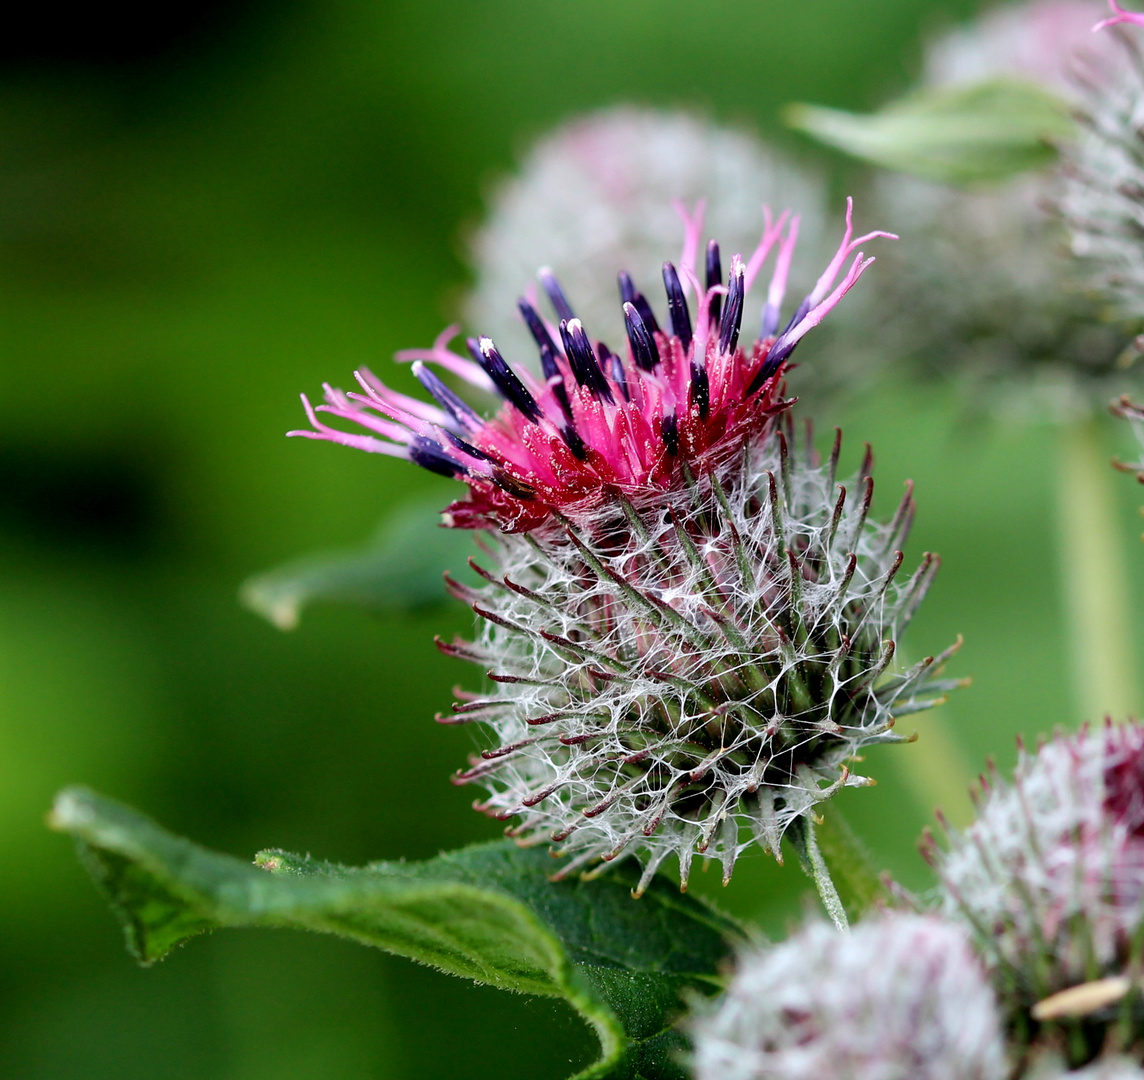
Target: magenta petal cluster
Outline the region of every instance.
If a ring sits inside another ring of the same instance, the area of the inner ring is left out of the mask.
[[[448,522],[454,526],[520,532],[536,529],[556,511],[573,516],[600,506],[617,492],[636,499],[677,487],[686,467],[702,472],[740,453],[746,442],[765,428],[782,405],[778,393],[785,364],[800,340],[823,320],[872,262],[856,249],[882,231],[854,238],[848,201],[845,233],[839,248],[811,291],[784,323],[780,312],[798,233],[798,217],[764,211],[765,225],[759,244],[750,257],[732,256],[725,281],[719,247],[713,240],[706,248],[703,282],[697,271],[704,206],[690,216],[680,205],[686,235],[679,263],[662,266],[668,318],[663,326],[644,295],[624,272],[618,278],[627,339],[620,351],[589,335],[552,273],[539,273],[553,316],[542,315],[534,293],[519,300],[519,311],[539,351],[539,374],[509,363],[489,337],[466,338],[468,358],[448,349],[457,328],[446,329],[431,349],[400,352],[397,359],[414,361],[414,372],[434,401],[433,405],[394,391],[367,370],[356,372],[360,390],[346,392],[326,386],[324,403],[315,407],[302,397],[313,429],[289,433],[409,459],[429,470],[467,482],[470,497],[450,508]],[[775,256],[757,340],[747,346],[739,343],[748,293],[770,255]],[[483,417],[438,376],[435,366],[481,390],[497,392],[505,402],[493,418]],[[353,424],[357,431],[332,427],[322,416]]]

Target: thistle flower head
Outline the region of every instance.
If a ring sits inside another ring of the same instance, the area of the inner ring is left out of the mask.
[[[1022,751],[1012,784],[986,779],[977,821],[962,833],[952,833],[948,852],[929,848],[943,882],[945,911],[975,930],[1010,1012],[1042,1021],[1082,1015],[1089,1026],[1090,1057],[1102,1043],[1104,1026],[1132,985],[1129,980],[1109,1000],[1100,995],[1128,971],[1139,972],[1144,914],[1144,725],[1109,725],[1051,739],[1032,754]],[[1082,993],[1079,1015],[1064,998],[1063,1012],[1045,1000],[1068,989],[1110,978],[1096,986],[1091,999]],[[1139,1009],[1134,1007],[1137,1037],[1141,1032]]]
[[[679,264],[662,264],[668,318],[662,323],[626,272],[619,279],[626,340],[619,353],[588,334],[554,275],[545,269],[539,275],[556,320],[550,323],[528,297],[517,305],[539,353],[543,379],[508,363],[490,338],[466,339],[470,360],[447,349],[456,328],[446,330],[431,349],[400,352],[397,358],[415,361],[414,372],[437,403],[433,406],[391,390],[367,370],[357,372],[361,391],[347,393],[326,386],[325,403],[315,409],[303,398],[313,429],[289,433],[407,458],[432,471],[465,480],[470,498],[450,508],[450,525],[526,532],[544,524],[555,511],[575,517],[595,511],[621,493],[640,503],[678,486],[686,470],[705,471],[741,454],[747,442],[769,427],[781,407],[778,390],[784,365],[801,339],[823,320],[872,262],[855,249],[883,232],[853,238],[850,203],[842,244],[810,292],[785,322],[780,314],[799,227],[798,217],[766,211],[764,233],[751,257],[732,256],[724,283],[721,253],[715,241],[705,248],[702,284],[696,267],[702,230],[702,209],[684,218],[685,238]],[[499,392],[505,403],[495,417],[485,420],[435,374],[429,365],[436,364],[480,389]],[[748,292],[771,252],[776,255],[756,342],[739,343]],[[358,425],[365,433],[347,433],[324,424],[319,412]]]
[[[715,1010],[694,1024],[695,1066],[698,1080],[816,1080],[827,1076],[857,1080],[1002,1080],[1007,1074],[1001,1024],[993,992],[962,928],[933,916],[886,914],[858,925],[849,935],[819,923],[811,924],[782,945],[743,956],[731,985]]]
[[[471,343],[472,362],[444,348],[408,354],[437,407],[398,395],[364,372],[361,395],[329,390],[322,412],[364,426],[366,435],[335,431],[310,412],[316,430],[302,434],[408,458],[468,483],[469,497],[448,509],[448,525],[488,528],[493,569],[477,568],[485,587],[450,586],[484,620],[478,641],[441,644],[444,651],[483,665],[496,690],[456,705],[448,723],[481,722],[494,741],[455,781],[488,788],[478,808],[506,822],[521,843],[551,842],[566,859],[558,874],[634,854],[643,862],[642,891],[667,856],[676,855],[685,885],[695,852],[722,860],[726,880],[741,850],[756,842],[778,855],[784,830],[842,787],[868,783],[849,768],[863,746],[903,740],[892,731],[895,717],[930,706],[951,685],[933,680],[941,662],[930,657],[902,673],[892,668],[896,645],[938,568],[928,553],[911,578],[897,579],[914,505],[909,490],[889,525],[868,518],[873,487],[869,452],[855,476],[836,488],[840,435],[827,464],[818,462],[809,435],[797,446],[782,383],[783,366],[797,342],[829,312],[870,263],[855,248],[848,211],[844,240],[811,291],[784,323],[780,311],[798,220],[768,215],[762,241],[748,260],[733,256],[724,285],[718,247],[708,245],[703,285],[695,273],[701,223],[688,217],[680,267],[663,264],[669,314],[662,323],[628,277],[620,275],[628,345],[622,357],[587,335],[553,276],[540,276],[559,324],[550,325],[527,299],[519,307],[539,349],[545,380],[509,367],[487,337]],[[430,361],[502,394],[506,401],[494,419],[484,420],[425,366]],[[754,345],[738,342],[748,290],[770,252],[778,252]]]

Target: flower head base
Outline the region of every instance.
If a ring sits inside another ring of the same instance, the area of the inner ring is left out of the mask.
[[[326,388],[326,402],[315,409],[303,399],[314,430],[289,433],[407,458],[435,472],[465,480],[470,498],[449,508],[450,525],[526,532],[547,523],[555,510],[573,517],[594,512],[620,492],[637,502],[678,487],[686,471],[706,472],[740,455],[747,442],[768,428],[781,405],[777,392],[783,366],[802,337],[821,322],[872,261],[858,252],[847,270],[846,261],[862,243],[885,232],[852,238],[849,203],[843,242],[815,286],[784,325],[779,316],[798,232],[798,219],[767,213],[762,240],[748,261],[734,255],[724,285],[720,251],[714,241],[707,246],[702,285],[695,268],[702,227],[702,207],[693,218],[684,214],[685,242],[678,268],[667,262],[662,269],[669,310],[665,329],[626,273],[619,278],[627,341],[621,355],[587,334],[554,276],[543,270],[539,276],[558,321],[556,326],[544,319],[530,297],[518,306],[540,353],[543,381],[509,365],[489,337],[467,340],[471,361],[447,350],[452,327],[428,350],[402,352],[437,403],[434,407],[391,390],[367,371],[358,372],[361,394]],[[744,347],[739,341],[748,290],[772,251],[777,253],[756,343]],[[426,366],[435,363],[479,388],[498,391],[506,403],[491,421],[481,417]],[[321,422],[319,412],[360,425],[368,434],[342,432]]]
[[[1012,1014],[1047,1018],[1033,1006],[1061,990],[1139,970],[1144,922],[1144,727],[1138,724],[1108,725],[1048,741],[1032,755],[1022,750],[1012,786],[987,779],[977,821],[961,834],[953,834],[948,852],[929,849],[943,879],[946,912],[965,921],[976,932]],[[1088,1057],[1100,1049],[1109,1020],[1117,1018],[1117,1001],[1086,1015]],[[1133,1030],[1137,1039],[1144,1031],[1144,1018],[1133,1006]],[[1086,1056],[1070,1046],[1075,1066]]]
[[[1002,1080],[1007,1074],[1001,1023],[993,993],[962,928],[933,916],[887,914],[859,925],[847,935],[819,923],[812,924],[778,947],[743,956],[730,988],[715,1011],[694,1025],[695,1067],[698,1080],[819,1080],[828,1076],[857,1080]]]
[[[455,779],[490,789],[478,808],[503,820],[518,819],[509,832],[524,842],[554,842],[556,854],[569,856],[560,877],[586,864],[636,854],[644,865],[641,892],[666,856],[677,856],[684,885],[695,853],[720,859],[727,880],[738,855],[754,842],[778,856],[784,830],[843,787],[869,784],[849,767],[864,746],[904,740],[892,731],[895,717],[929,707],[953,684],[931,681],[943,658],[928,658],[902,674],[889,673],[896,645],[936,572],[938,561],[929,554],[908,580],[897,579],[914,505],[909,491],[890,525],[867,519],[872,491],[869,455],[856,476],[835,488],[839,441],[826,465],[816,463],[811,446],[795,448],[788,428],[752,442],[739,455],[643,508],[619,495],[592,518],[530,536],[501,535],[496,544],[497,573],[481,571],[489,585],[478,591],[452,586],[486,622],[480,640],[443,645],[443,650],[486,666],[497,692],[459,704],[447,723],[478,721],[492,728],[496,743]]]

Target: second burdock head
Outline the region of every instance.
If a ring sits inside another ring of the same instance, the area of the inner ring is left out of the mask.
[[[1144,727],[1136,723],[1109,725],[1053,738],[1031,753],[1022,751],[1012,783],[985,778],[977,820],[963,832],[952,832],[948,849],[928,848],[942,880],[946,913],[964,922],[976,935],[1019,1041],[1056,1047],[1077,1067],[1106,1047],[1126,1049],[1144,1037],[1144,1017],[1139,986],[1144,930]]]

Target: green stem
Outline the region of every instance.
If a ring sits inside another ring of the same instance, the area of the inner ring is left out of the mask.
[[[815,828],[815,838],[822,857],[831,869],[846,909],[851,917],[857,917],[879,900],[888,900],[888,894],[867,847],[854,832],[846,819],[832,803],[824,811],[822,820]]]
[[[803,817],[796,820],[790,827],[789,834],[804,870],[813,880],[824,907],[835,926],[841,931],[849,931],[849,922],[845,908],[839,895],[815,836],[815,826],[809,818]]]
[[[1131,628],[1121,530],[1116,518],[1115,478],[1099,420],[1090,418],[1061,426],[1059,448],[1058,515],[1061,565],[1073,663],[1074,699],[1081,717],[1092,721],[1108,715],[1122,718],[1136,710],[1139,697],[1132,661]]]

